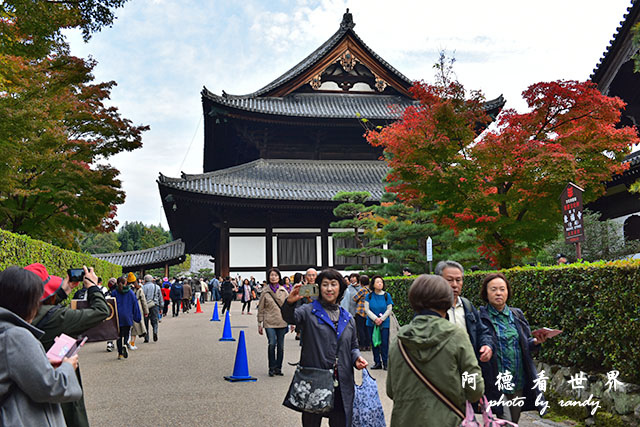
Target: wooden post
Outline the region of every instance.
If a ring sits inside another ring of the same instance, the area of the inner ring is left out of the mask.
[[[165,263],[164,268],[164,277],[169,277],[169,267],[168,263]]]
[[[220,270],[221,276],[224,277],[228,276],[230,272],[229,260],[229,229],[228,225],[225,221],[222,225],[220,232],[220,248],[219,252]]]
[[[577,260],[578,260],[582,259],[581,246],[581,242],[577,241],[575,245],[576,245],[576,252]]]

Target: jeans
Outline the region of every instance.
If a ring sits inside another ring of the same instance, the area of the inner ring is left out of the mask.
[[[287,326],[283,328],[265,328],[268,341],[268,354],[269,372],[281,372],[284,353],[284,338],[288,329]]]
[[[163,303],[164,304],[163,309],[163,316],[167,316],[168,310],[171,303],[171,301],[169,300],[164,300]]]
[[[366,318],[357,314],[356,313],[355,317],[358,336],[359,344],[360,349],[366,348],[371,346],[371,336],[367,328],[366,323]]]
[[[147,317],[144,317],[144,321],[146,329],[148,333],[145,337],[145,342],[149,342],[149,331],[150,333],[149,325],[149,321],[151,321],[152,328],[155,335],[158,331],[158,305],[149,308],[149,313]]]
[[[123,354],[123,346],[127,344],[128,339],[130,332],[131,326],[120,326],[119,329],[119,336],[117,340],[117,344],[118,354]]]
[[[225,310],[230,311],[230,308],[232,300],[230,297],[223,299],[223,305],[222,309],[221,314],[225,314]]]
[[[243,302],[242,308],[242,312],[244,312],[246,306],[248,312],[250,313],[251,305],[251,300],[250,300],[246,302]]]
[[[180,307],[181,300],[179,300],[175,299],[177,300],[172,300],[172,312],[174,317],[178,316],[179,315]]]
[[[381,364],[386,367],[388,364],[389,333],[389,332],[389,328],[380,328],[381,336],[381,345],[378,347],[372,347],[374,358],[375,364]],[[369,337],[371,338],[374,330],[374,326],[367,326],[369,333]],[[382,355],[382,360],[380,359]]]

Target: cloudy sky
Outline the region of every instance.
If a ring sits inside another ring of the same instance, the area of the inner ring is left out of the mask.
[[[363,0],[241,0],[129,0],[125,7],[118,10],[116,24],[95,35],[85,44],[78,33],[68,33],[73,55],[95,58],[99,63],[94,72],[97,81],[115,80],[118,85],[112,92],[111,103],[136,124],[149,124],[152,129],[144,134],[142,148],[109,159],[121,172],[127,202],[119,208],[118,221],[139,221],[167,226],[156,183],[159,171],[168,176],[179,176],[180,172],[201,173],[203,158],[203,128],[200,92],[203,86],[216,93],[246,94],[261,88],[301,60],[337,31],[345,9],[349,7],[356,24],[355,31],[374,51],[411,79],[432,80],[434,63],[441,49],[454,54],[456,75],[467,88],[482,90],[488,99],[504,94],[508,107],[525,110],[520,94],[531,83],[559,79],[587,79],[603,54],[631,2],[627,0],[542,0],[527,2],[510,0],[468,1],[397,0],[393,1]]]

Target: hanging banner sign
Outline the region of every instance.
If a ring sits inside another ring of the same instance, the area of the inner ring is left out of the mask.
[[[565,188],[561,195],[561,207],[563,218],[563,227],[566,243],[574,243],[583,242],[585,238],[583,216],[583,206],[582,195],[585,190],[570,182]]]
[[[433,261],[433,255],[432,240],[429,236],[426,242],[426,251],[427,261]]]

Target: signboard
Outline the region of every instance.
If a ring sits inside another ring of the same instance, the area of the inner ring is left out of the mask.
[[[584,190],[571,182],[565,188],[561,195],[561,209],[563,217],[563,227],[566,243],[579,243],[585,240],[583,216],[583,206],[582,195]]]
[[[433,256],[432,241],[431,237],[428,237],[426,243],[426,253],[427,261],[433,261]]]

